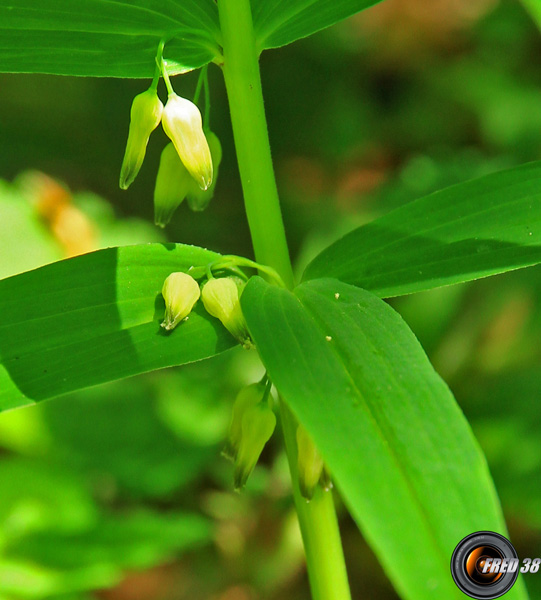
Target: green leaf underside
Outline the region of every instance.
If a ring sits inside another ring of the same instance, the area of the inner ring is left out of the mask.
[[[118,0],[57,0],[53,3],[45,3],[41,0],[0,0],[0,71],[88,76],[136,77],[152,78],[155,68],[155,55],[161,38],[168,40],[164,53],[169,71],[172,75],[200,67],[219,55],[219,28],[216,4],[211,0],[133,0],[129,2]]]
[[[397,313],[371,293],[332,279],[316,280],[302,284],[293,293],[269,285],[258,277],[248,283],[242,297],[243,310],[262,359],[280,393],[312,436],[323,455],[347,505],[401,595],[410,600],[464,598],[451,579],[449,565],[452,551],[461,538],[480,529],[506,533],[498,501],[486,463],[467,422],[446,385],[434,371],[417,340]],[[517,599],[526,597],[521,584],[517,582],[509,597]]]
[[[326,277],[333,277],[368,290],[383,298],[402,295],[466,281],[536,264],[541,262],[541,162],[535,162],[489,175],[444,189],[405,205],[353,231],[327,248],[309,264],[303,276],[304,280]]]
[[[235,339],[198,304],[187,320],[169,334],[159,327],[165,313],[161,289],[165,278],[173,271],[187,271],[192,265],[204,265],[219,257],[215,253],[196,247],[171,244],[148,244],[103,250],[59,262],[0,281],[0,411],[101,383],[160,368],[192,362],[217,354],[235,345]]]
[[[382,0],[251,0],[253,20],[258,43],[261,49],[275,48],[288,44],[317,32],[378,3]]]

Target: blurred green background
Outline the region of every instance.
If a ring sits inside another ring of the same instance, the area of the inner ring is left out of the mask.
[[[309,600],[308,583],[289,488],[287,466],[278,435],[274,436],[243,495],[232,492],[232,467],[221,455],[233,400],[239,388],[260,376],[262,370],[251,354],[237,349],[209,361],[102,386],[0,416],[0,600],[187,600]],[[291,250],[298,269],[339,234],[433,190],[506,167],[541,158],[541,42],[538,31],[520,2],[509,0],[387,0],[380,5],[311,38],[262,55],[262,71],[271,140]],[[61,258],[103,246],[167,240],[192,243],[224,252],[251,256],[222,76],[211,64],[212,128],[222,140],[224,155],[215,198],[205,213],[192,213],[183,204],[164,233],[152,226],[152,192],[160,153],[166,141],[163,131],[154,132],[141,173],[128,192],[118,190],[118,176],[127,134],[129,109],[133,96],[146,88],[143,81],[0,75],[0,276],[4,277]],[[541,269],[537,267],[490,279],[393,300],[456,395],[486,453],[504,507],[512,539],[521,557],[541,557]],[[394,599],[396,595],[346,511],[339,509],[353,598]],[[191,97],[198,74],[174,78],[176,92]],[[525,579],[532,598],[541,597],[541,576]]]

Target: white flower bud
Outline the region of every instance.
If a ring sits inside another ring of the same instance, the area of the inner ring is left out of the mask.
[[[182,162],[201,189],[205,190],[209,188],[213,177],[213,168],[211,154],[207,140],[203,131],[200,111],[194,103],[171,92],[163,112],[162,119],[163,129],[174,145]]]
[[[183,320],[188,316],[200,296],[200,289],[198,283],[190,275],[180,272],[176,272],[169,275],[166,279],[163,286],[162,291],[166,306],[165,317],[161,325],[167,330],[172,330]]]
[[[119,183],[121,189],[127,189],[136,177],[140,169],[144,159],[150,134],[159,124],[162,117],[163,105],[154,89],[150,88],[134,98],[131,109],[128,140],[122,165]]]

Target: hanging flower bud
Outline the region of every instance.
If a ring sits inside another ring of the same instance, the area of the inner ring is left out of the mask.
[[[180,272],[176,272],[169,275],[166,279],[163,286],[162,291],[166,306],[165,317],[161,325],[167,330],[172,330],[183,320],[188,316],[200,296],[200,289],[198,284],[190,275]]]
[[[245,485],[248,478],[255,466],[265,445],[270,438],[276,426],[276,417],[267,402],[261,402],[256,405],[246,408],[243,415],[241,425],[242,429],[238,452],[235,462],[234,479],[235,489],[241,489]]]
[[[305,428],[299,424],[296,435],[298,451],[298,462],[299,484],[301,494],[307,501],[311,500],[318,484],[324,473],[324,465],[323,460],[316,447]]]
[[[121,170],[119,184],[121,189],[127,189],[135,179],[140,169],[144,159],[150,134],[159,124],[162,117],[163,105],[159,98],[155,89],[150,88],[134,98],[131,109],[129,131],[127,144]]]
[[[162,152],[154,191],[154,212],[155,224],[163,228],[169,223],[176,209],[183,201],[191,187],[193,180],[189,173],[180,160],[173,144],[169,142]]]
[[[222,157],[222,150],[220,142],[217,136],[212,131],[208,130],[205,132],[211,155],[213,167],[213,178],[208,190],[203,190],[197,185],[193,179],[187,198],[188,205],[192,211],[197,212],[205,210],[213,197],[218,175],[219,167]]]
[[[174,145],[182,162],[201,189],[205,190],[209,188],[213,177],[213,168],[211,154],[208,143],[202,128],[202,121],[200,112],[196,105],[172,92],[168,97],[168,101],[163,111],[162,120],[163,129]]]
[[[241,308],[239,298],[239,288],[235,280],[229,276],[224,278],[211,279],[203,286],[202,293],[202,300],[206,310],[211,315],[219,319],[229,332],[247,348],[252,346],[246,323]]]
[[[235,460],[238,452],[242,433],[242,419],[247,408],[257,405],[262,399],[265,392],[265,384],[261,383],[255,383],[245,387],[238,393],[233,406],[231,423],[229,429],[229,438],[223,453],[226,457]]]

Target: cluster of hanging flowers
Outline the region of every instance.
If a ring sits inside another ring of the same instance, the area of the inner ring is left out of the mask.
[[[165,315],[161,326],[169,332],[188,318],[196,303],[201,299],[205,310],[212,316],[218,319],[231,334],[246,348],[253,347],[240,304],[240,298],[244,284],[243,280],[236,276],[211,277],[200,287],[199,283],[187,273],[175,272],[168,276],[163,285],[162,292],[165,302]],[[233,407],[233,413],[229,433],[229,440],[224,454],[234,462],[234,483],[236,490],[244,487],[276,425],[276,418],[272,408],[272,400],[269,383],[261,382],[248,386],[239,392]]]
[[[161,290],[165,301],[165,316],[161,326],[169,332],[188,318],[196,303],[201,299],[206,312],[219,320],[230,333],[247,349],[253,345],[241,307],[240,300],[245,282],[237,276],[211,277],[201,285],[188,273],[176,272],[168,275]],[[227,444],[223,454],[234,462],[234,483],[236,490],[244,487],[276,425],[270,381],[265,377],[261,382],[249,385],[240,391],[234,403]],[[307,431],[299,424],[296,435],[297,447],[297,465],[300,493],[308,502],[319,487],[327,491],[332,487],[329,475],[322,458]]]
[[[176,209],[186,198],[191,209],[195,211],[204,210],[212,199],[222,154],[221,146],[218,137],[207,127],[203,128],[203,120],[199,109],[193,102],[176,94],[173,90],[163,62],[160,57],[161,70],[169,90],[167,104],[163,105],[157,93],[158,76],[149,89],[135,97],[131,107],[128,139],[119,180],[120,188],[127,189],[135,179],[143,163],[150,135],[161,123],[164,131],[171,141],[162,152],[154,192],[154,214],[156,226],[164,227],[169,223]]]
[[[171,141],[162,151],[154,192],[154,215],[156,225],[163,227],[169,223],[176,209],[185,199],[193,211],[203,211],[212,199],[222,155],[219,139],[208,127],[204,127],[200,111],[194,102],[179,96],[173,91],[162,56],[163,44],[161,44],[157,56],[158,68],[151,87],[134,98],[131,109],[128,139],[118,185],[126,190],[134,181],[143,163],[150,135],[161,123],[164,131]],[[173,272],[165,279],[161,291],[165,302],[165,313],[161,327],[170,332],[187,320],[200,298],[207,313],[220,321],[233,337],[246,349],[252,348],[253,344],[241,307],[240,300],[246,280],[236,275],[213,276],[211,263],[200,278],[205,280],[200,284],[194,276],[184,272]],[[234,462],[234,484],[237,491],[245,486],[276,426],[270,380],[266,374],[262,381],[247,386],[240,390],[233,405],[228,441],[223,454]],[[311,500],[318,487],[328,490],[332,486],[322,458],[307,431],[300,424],[296,432],[299,491],[307,501]],[[164,78],[168,91],[168,100],[164,107],[157,93],[157,86],[160,72]],[[278,275],[268,268],[244,259],[243,266],[257,267],[276,279]],[[230,271],[244,276],[232,262]]]

